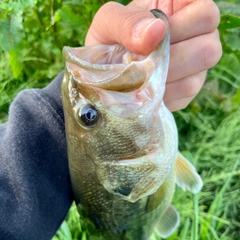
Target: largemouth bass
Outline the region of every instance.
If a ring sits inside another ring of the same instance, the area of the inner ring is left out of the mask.
[[[78,48],[64,47],[63,53],[66,61],[66,68],[62,88],[62,92],[66,129],[70,175],[76,203],[81,216],[95,226],[101,237],[108,240],[148,240],[155,228],[161,237],[165,238],[172,234],[179,224],[179,215],[175,208],[170,205],[174,192],[176,182],[181,187],[195,193],[199,192],[202,187],[202,180],[193,167],[178,151],[178,139],[177,130],[173,116],[164,104],[163,98],[168,70],[170,50],[170,34],[168,20],[164,13],[158,10],[152,10],[153,15],[165,21],[168,29],[163,40],[149,56],[142,56],[131,53],[121,45],[102,45]]]

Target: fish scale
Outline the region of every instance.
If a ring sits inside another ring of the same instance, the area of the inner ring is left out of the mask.
[[[93,152],[97,156],[100,151],[100,155],[105,159],[110,158],[119,158],[123,155],[122,152],[124,151],[126,156],[130,155],[134,153],[144,146],[149,142],[149,134],[139,123],[129,124],[132,122],[127,122],[124,124],[120,121],[121,127],[120,131],[114,127],[117,123],[114,118],[112,120],[107,122],[107,123],[104,127],[109,134],[111,134],[111,137],[105,139],[104,143],[100,141],[96,141],[96,139],[102,139],[106,136],[98,136],[101,134],[96,132],[96,136],[93,132],[90,136],[88,140],[88,144]],[[138,132],[142,132],[141,137],[140,138]],[[112,144],[108,144],[108,140],[112,142]]]

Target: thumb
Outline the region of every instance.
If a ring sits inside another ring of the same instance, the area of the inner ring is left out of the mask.
[[[160,19],[155,18],[148,10],[135,6],[124,6],[115,2],[109,2],[101,7],[96,14],[87,34],[86,38],[85,45],[106,44],[115,44],[117,43],[122,45],[130,51],[137,54],[145,55],[152,51],[163,38],[165,34],[166,30],[166,26],[164,22]]]

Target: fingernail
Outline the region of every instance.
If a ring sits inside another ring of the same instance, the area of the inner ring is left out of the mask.
[[[146,18],[146,19],[141,20],[135,27],[133,31],[133,36],[137,38],[141,38],[143,36],[147,29],[149,29],[153,24],[157,22],[161,22],[161,20],[159,19],[150,18]]]

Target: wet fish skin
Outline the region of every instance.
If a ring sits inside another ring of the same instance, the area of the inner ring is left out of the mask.
[[[72,184],[76,202],[80,213],[86,220],[91,222],[104,239],[144,240],[148,239],[158,223],[164,220],[165,214],[173,213],[172,224],[168,229],[161,232],[163,236],[171,233],[178,225],[178,214],[173,208],[169,207],[174,193],[175,185],[175,164],[178,159],[178,150],[177,129],[172,115],[164,105],[163,97],[168,69],[170,48],[170,34],[168,30],[164,39],[155,50],[148,57],[131,54],[129,62],[128,51],[121,46],[98,46],[78,49],[64,48],[64,55],[67,62],[62,91],[65,119],[70,171]],[[163,19],[169,28],[166,17],[161,11],[153,10],[154,15]],[[88,125],[84,124],[86,116],[91,119],[97,116],[97,120],[91,127],[91,120]],[[201,182],[192,168],[191,173],[198,182],[199,186],[193,188],[199,191]],[[87,115],[81,114],[84,105],[88,111]],[[127,58],[126,63],[121,63],[123,56]],[[187,185],[184,180],[182,186]],[[131,58],[138,60],[132,62]]]

